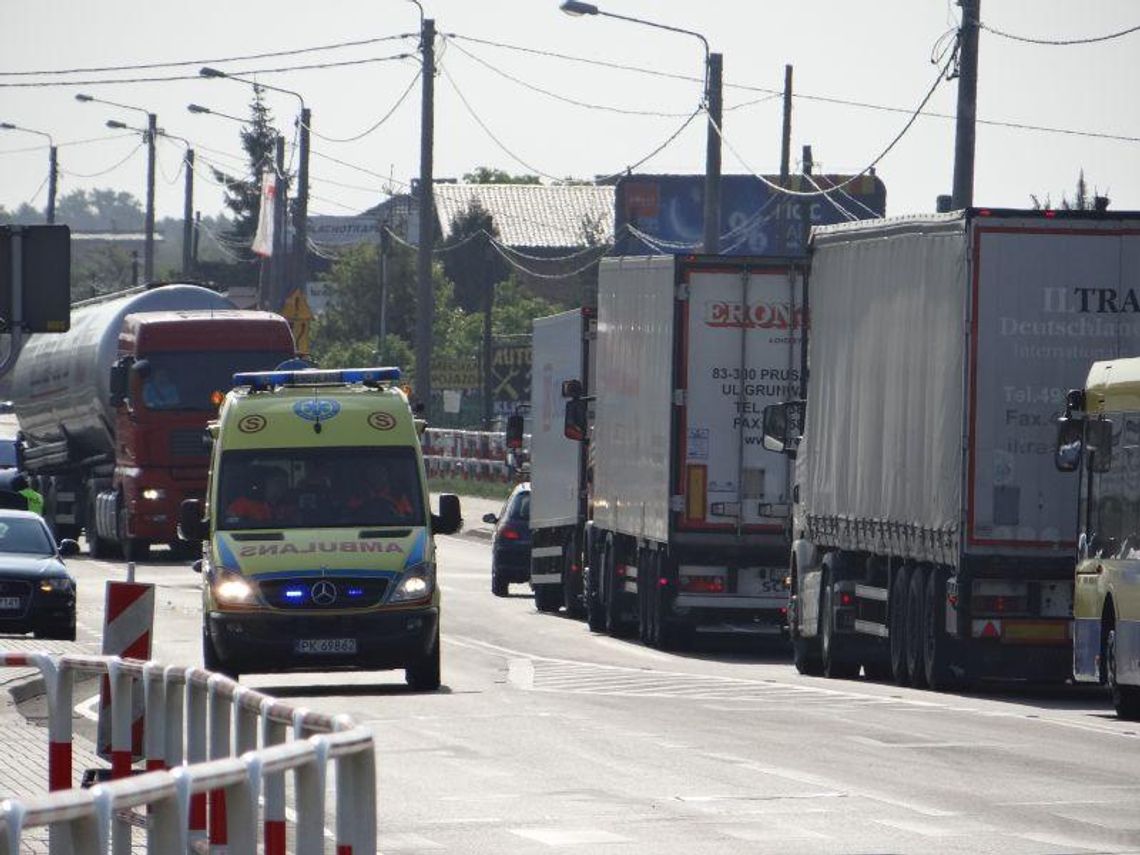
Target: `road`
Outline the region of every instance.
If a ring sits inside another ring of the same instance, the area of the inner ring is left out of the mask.
[[[247,676],[241,682],[311,708],[351,714],[374,728],[378,745],[380,849],[384,852],[540,853],[554,850],[583,852],[710,853],[737,852],[822,853],[905,852],[981,853],[1140,852],[1140,726],[1117,721],[1102,693],[1074,689],[945,695],[865,682],[800,677],[782,652],[708,642],[695,652],[671,654],[589,633],[583,623],[536,613],[525,585],[515,587],[507,600],[489,594],[490,543],[468,537],[441,537],[441,583],[445,599],[442,691],[413,694],[398,672]],[[184,564],[152,563],[138,567],[138,579],[157,583],[156,659],[168,663],[201,663],[198,577]],[[69,562],[80,582],[82,635],[97,636],[103,580],[123,566],[84,558]]]

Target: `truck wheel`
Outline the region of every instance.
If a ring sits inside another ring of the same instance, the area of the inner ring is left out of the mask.
[[[426,655],[405,669],[405,678],[408,685],[415,691],[436,691],[440,686],[441,680],[439,635],[438,630],[431,649]]]
[[[611,543],[606,547],[604,570],[606,575],[605,598],[606,630],[612,637],[624,637],[629,634],[630,627],[623,617],[622,608],[623,592],[619,586],[619,579],[616,568],[617,564],[616,547]]]
[[[922,689],[926,684],[926,672],[924,658],[924,638],[926,633],[925,620],[927,609],[925,608],[926,578],[928,574],[919,568],[911,572],[906,603],[906,657],[911,686]]]
[[[823,664],[817,639],[809,639],[797,636],[793,640],[793,662],[798,673],[808,676],[821,676],[823,672]]]
[[[587,615],[587,624],[590,631],[599,633],[605,631],[605,613],[600,584],[601,563],[599,555],[595,554],[591,556],[591,564],[586,581],[586,590],[585,594]]]
[[[557,612],[561,604],[562,598],[561,586],[546,584],[534,586],[534,600],[537,611],[544,613],[550,613]]]
[[[820,618],[820,648],[823,674],[830,678],[851,678],[857,675],[860,667],[858,663],[845,660],[842,655],[834,646],[834,615],[832,582],[829,575],[825,573],[823,579]]]
[[[584,615],[582,574],[573,571],[577,550],[573,541],[566,546],[562,562],[562,587],[563,603],[568,617],[579,619]]]
[[[895,684],[902,686],[909,685],[909,672],[907,662],[906,609],[911,573],[911,567],[902,567],[894,575],[889,596],[889,623],[890,667]]]
[[[1109,630],[1107,639],[1106,662],[1107,677],[1115,710],[1119,718],[1129,720],[1140,720],[1140,686],[1121,685],[1117,680],[1117,634],[1114,628]]]
[[[924,599],[923,631],[925,675],[928,688],[937,691],[947,691],[955,688],[949,664],[951,641],[945,631],[945,597],[947,574],[945,570],[937,568],[930,575]]]

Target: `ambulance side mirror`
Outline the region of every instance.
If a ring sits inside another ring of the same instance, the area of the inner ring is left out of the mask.
[[[198,499],[186,499],[181,502],[178,532],[180,540],[191,542],[206,540],[209,535],[209,528],[208,521],[203,518],[203,502]]]
[[[462,525],[462,517],[459,497],[455,494],[445,493],[440,495],[439,500],[440,514],[432,514],[432,534],[453,534],[459,531]]]

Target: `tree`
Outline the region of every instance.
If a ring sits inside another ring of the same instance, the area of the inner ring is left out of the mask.
[[[506,277],[505,265],[491,244],[491,239],[498,239],[498,231],[491,215],[475,197],[466,209],[452,219],[449,239],[443,245],[443,262],[445,275],[454,283],[456,299],[460,308],[469,313],[481,311],[487,290]]]
[[[1084,172],[1082,167],[1079,174],[1074,194],[1071,200],[1063,195],[1061,199],[1060,210],[1071,211],[1102,211],[1108,208],[1110,201],[1106,195],[1100,195],[1099,190],[1095,188],[1090,196]],[[1042,201],[1036,194],[1030,194],[1034,210],[1053,210],[1051,199],[1048,193]]]
[[[472,172],[463,175],[464,183],[483,184],[512,184],[533,185],[541,183],[539,176],[526,174],[522,175],[512,175],[502,170],[484,166],[479,166]]]
[[[265,170],[274,168],[276,141],[278,134],[272,124],[272,113],[263,100],[261,87],[254,85],[253,98],[250,104],[250,124],[242,126],[240,135],[242,144],[249,160],[249,170],[244,177],[232,176],[212,167],[215,178],[224,185],[226,190],[224,203],[234,216],[229,236],[247,247],[256,232],[260,207],[261,176]]]

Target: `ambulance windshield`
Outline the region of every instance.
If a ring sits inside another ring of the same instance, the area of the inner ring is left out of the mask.
[[[327,527],[349,528],[426,525],[418,463],[413,448],[340,447],[319,449],[303,448],[231,451],[223,453],[219,468],[218,501],[218,526],[219,530],[280,529]]]

